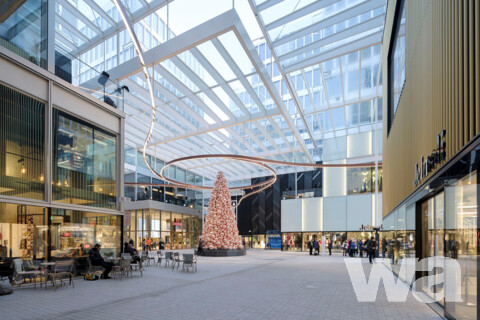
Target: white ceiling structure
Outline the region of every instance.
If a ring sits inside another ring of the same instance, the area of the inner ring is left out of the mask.
[[[233,8],[179,35],[171,35],[168,28],[160,28],[156,19],[161,16],[171,0],[125,0],[123,2],[143,48],[145,61],[153,81],[157,112],[154,135],[149,145],[148,153],[166,161],[185,156],[204,154],[238,154],[284,161],[314,163],[323,160],[322,140],[360,132],[371,131],[376,127],[375,115],[381,95],[380,46],[387,0],[293,0],[248,0],[265,39],[251,40],[240,17]],[[123,109],[127,115],[125,138],[125,146],[141,150],[150,124],[151,114],[148,91],[138,58],[131,48],[131,41],[112,2],[108,0],[56,0],[56,47],[62,52],[76,58],[73,63],[74,83],[82,87],[102,91],[98,83],[99,72],[107,71],[111,79],[106,88],[113,89],[119,84],[128,86],[130,93],[124,92]],[[182,163],[178,166],[212,179],[220,169],[230,181],[268,175],[266,171],[249,164],[224,160],[205,159]],[[258,49],[263,44],[272,49],[271,56],[266,58]],[[278,173],[289,172],[296,169],[286,167],[274,167]]]

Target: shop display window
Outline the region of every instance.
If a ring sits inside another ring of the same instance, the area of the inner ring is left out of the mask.
[[[96,243],[100,243],[102,247],[101,253],[105,256],[118,256],[122,249],[121,242],[121,231],[120,227],[121,223],[121,216],[109,214],[104,214],[71,210],[57,209],[53,209],[51,219],[51,257],[70,257],[86,255]]]
[[[48,223],[47,225],[48,212],[47,208],[14,204],[6,203],[0,203],[0,260],[4,260],[11,257],[31,258],[42,259],[47,257]]]
[[[302,249],[302,233],[283,233],[282,236],[282,250],[285,251],[301,251]]]

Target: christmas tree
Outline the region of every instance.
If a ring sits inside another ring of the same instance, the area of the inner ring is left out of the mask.
[[[223,172],[219,172],[216,179],[212,192],[202,238],[204,248],[212,250],[219,249],[242,249],[243,247],[241,238],[238,231],[232,205],[231,204],[231,198],[225,177]]]

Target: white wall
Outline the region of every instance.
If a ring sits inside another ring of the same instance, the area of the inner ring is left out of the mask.
[[[325,197],[346,196],[346,167],[334,168],[329,168],[327,167],[323,169],[323,196]],[[329,164],[332,163],[336,164],[341,163],[345,163],[345,159],[341,161],[324,162]]]
[[[372,219],[372,194],[362,194],[360,195],[353,195],[347,196],[347,213],[346,218],[347,226],[347,230],[356,230],[360,228],[363,223],[363,225],[367,224],[371,225]]]
[[[293,199],[289,200],[281,200],[281,226],[282,232],[298,232],[302,231],[302,199]]]
[[[371,155],[373,150],[372,145],[372,131],[347,136],[347,158],[357,157],[361,157]]]
[[[309,231],[315,232],[324,229],[322,228],[323,220],[323,198],[320,197],[316,198],[308,198],[302,199],[302,213],[303,211],[302,218],[302,231],[308,232]]]
[[[339,231],[346,230],[347,226],[346,219],[347,212],[346,197],[330,197],[328,198],[324,198],[323,203],[324,204],[323,215],[324,219],[323,224],[323,231]]]

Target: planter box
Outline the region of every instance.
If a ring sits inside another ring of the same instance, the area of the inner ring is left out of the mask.
[[[227,249],[219,249],[217,250],[204,250],[203,252],[203,256],[216,257],[236,256],[242,256],[246,255],[246,250],[244,249],[235,249],[231,250]]]

